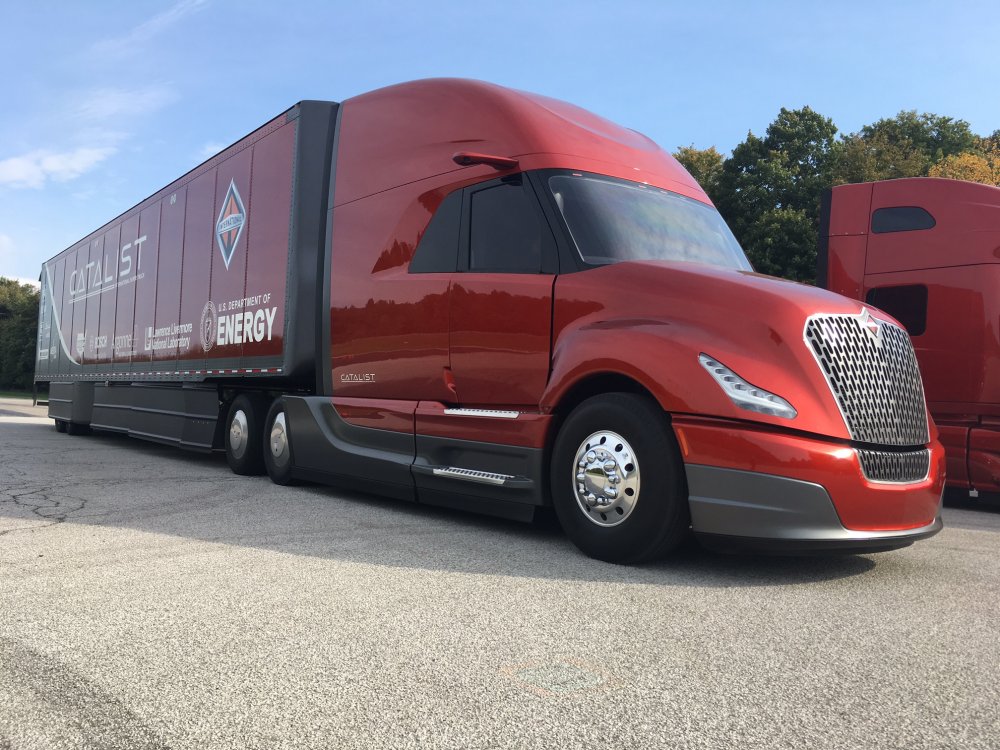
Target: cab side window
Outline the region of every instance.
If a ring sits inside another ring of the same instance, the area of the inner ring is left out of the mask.
[[[534,203],[534,197],[522,184],[511,181],[471,193],[470,224],[469,272],[536,273],[541,272],[544,240],[542,220]]]

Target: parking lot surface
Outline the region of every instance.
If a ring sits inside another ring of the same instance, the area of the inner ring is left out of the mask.
[[[945,508],[946,529],[935,538],[889,554],[824,558],[727,557],[692,549],[654,565],[624,568],[587,559],[552,526],[519,524],[312,486],[286,488],[231,474],[223,457],[198,455],[109,435],[73,437],[56,433],[42,410],[3,399],[0,403],[0,749],[107,748],[853,748],[999,748],[1000,739],[1000,509],[967,505]]]

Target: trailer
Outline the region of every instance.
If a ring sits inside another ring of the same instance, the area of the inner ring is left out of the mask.
[[[646,137],[564,102],[476,81],[434,79],[391,86],[337,103],[303,101],[44,264],[37,379],[51,383],[49,414],[65,432],[112,431],[198,450],[222,450],[237,474],[267,473],[275,483],[320,482],[528,521],[540,507],[552,506],[571,540],[591,557],[630,563],[666,554],[692,533],[715,549],[878,551],[904,546],[938,532],[944,456],[927,411],[912,345],[899,323],[843,296],[751,273],[749,261],[702,189],[674,159]]]
[[[912,336],[932,413],[946,449],[948,486],[972,494],[1000,492],[1000,236],[1000,187],[949,179],[911,178],[834,187],[823,200],[818,281],[819,285],[862,301],[897,318]]]

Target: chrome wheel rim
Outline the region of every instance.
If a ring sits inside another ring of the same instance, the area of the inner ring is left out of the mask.
[[[612,527],[623,523],[635,509],[639,496],[640,480],[639,465],[633,450],[627,441],[615,432],[604,430],[592,434],[583,441],[576,452],[573,468],[573,482],[574,494],[581,512],[592,522],[601,527]]]
[[[235,458],[240,458],[244,453],[246,448],[248,435],[248,423],[246,414],[241,408],[234,413],[230,426],[229,435],[230,448]]]
[[[284,412],[280,412],[275,418],[270,431],[269,440],[269,448],[275,464],[284,466],[288,459],[288,441],[285,417]]]

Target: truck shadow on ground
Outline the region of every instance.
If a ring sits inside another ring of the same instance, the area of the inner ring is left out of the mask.
[[[697,587],[758,587],[800,585],[846,578],[876,572],[880,561],[906,555],[906,551],[873,556],[774,557],[718,554],[706,551],[693,541],[666,560],[635,566],[619,566],[586,558],[568,541],[550,514],[532,525],[318,485],[278,487],[265,477],[238,477],[231,473],[222,454],[193,454],[116,435],[96,433],[84,438],[68,438],[52,432],[51,440],[74,440],[74,446],[123,466],[144,466],[152,470],[147,480],[135,476],[111,480],[61,481],[47,490],[53,498],[82,501],[82,507],[65,518],[70,523],[125,528],[197,540],[356,563],[447,572],[582,581]],[[0,513],[7,515],[11,506],[3,504]]]

